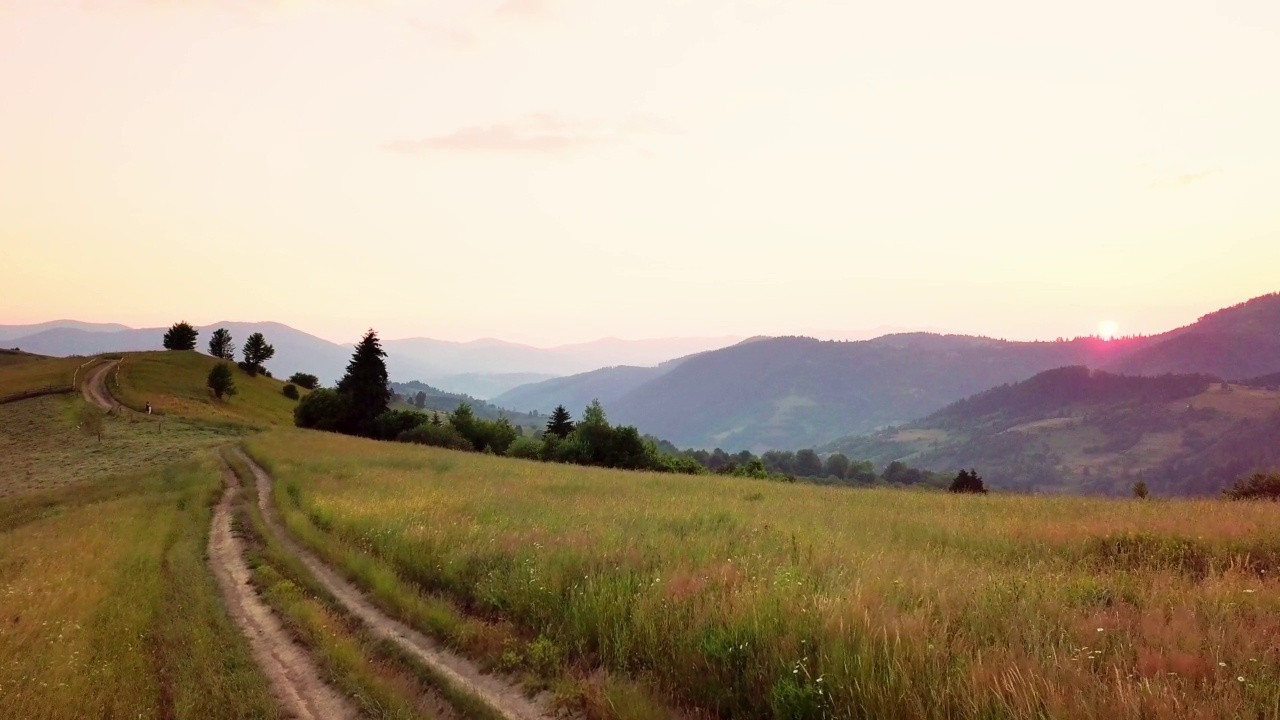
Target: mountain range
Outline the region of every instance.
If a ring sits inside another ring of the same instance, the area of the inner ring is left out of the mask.
[[[1118,375],[1081,367],[1048,370],[1022,382],[997,387],[951,405],[923,419],[868,436],[844,438],[824,448],[882,465],[895,461],[930,470],[954,472],[958,468],[977,467],[989,483],[998,488],[1042,492],[1076,491],[1126,495],[1134,482],[1141,479],[1158,495],[1215,494],[1245,473],[1280,466],[1280,388],[1256,384],[1266,378],[1235,384],[1201,374],[1141,376]]]
[[[384,339],[382,344],[388,355],[388,371],[393,380],[404,382],[417,380],[429,383],[443,390],[488,399],[521,384],[591,370],[608,365],[650,365],[681,356],[726,346],[741,339],[735,337],[628,339],[615,338],[544,348],[492,339],[456,342],[426,338]],[[60,320],[32,325],[0,326],[0,343],[43,355],[61,356],[160,349],[165,328],[132,328],[121,325]],[[342,376],[354,346],[335,343],[276,322],[221,322],[199,327],[198,351],[202,349],[215,328],[228,328],[237,345],[254,332],[261,332],[277,351],[267,367],[277,377],[299,371],[314,373],[327,385]]]
[[[1092,337],[1056,342],[1017,342],[969,336],[908,333],[855,342],[832,342],[800,337],[762,338],[685,358],[654,368],[611,368],[519,387],[493,398],[498,405],[546,412],[559,401],[578,411],[583,398],[599,397],[614,421],[631,424],[683,447],[762,450],[811,447],[919,419],[963,398],[1000,385],[1021,381],[1047,370],[1067,366],[1084,366],[1128,374],[1199,373],[1230,379],[1259,376],[1280,371],[1280,294],[1272,294],[1206,315],[1193,324],[1158,335],[1107,340]]]

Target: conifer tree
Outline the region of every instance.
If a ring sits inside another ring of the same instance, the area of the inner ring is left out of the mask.
[[[987,490],[982,478],[977,474],[976,470],[971,470],[966,471],[962,469],[950,486],[949,491],[953,493],[963,493],[986,494]]]
[[[558,405],[553,412],[546,426],[546,433],[554,435],[562,439],[566,438],[574,429],[574,424],[568,411],[563,405]]]
[[[374,330],[370,329],[357,346],[342,378],[337,385],[337,392],[347,400],[348,414],[345,430],[352,434],[368,436],[372,435],[376,417],[388,409],[391,397],[385,360],[386,355]]]
[[[235,349],[232,336],[226,328],[218,328],[212,334],[209,344],[209,353],[211,356],[225,360],[234,360]]]
[[[194,350],[198,333],[196,329],[184,320],[171,326],[165,333],[163,337],[163,347],[167,350]]]
[[[262,333],[256,332],[249,336],[242,349],[244,360],[239,366],[251,375],[265,372],[264,363],[274,356],[274,347],[267,343]]]

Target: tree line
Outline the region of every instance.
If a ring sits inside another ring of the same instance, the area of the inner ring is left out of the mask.
[[[900,461],[891,462],[878,474],[870,460],[852,460],[838,451],[822,458],[814,449],[766,452],[759,456],[745,450],[731,455],[723,450],[680,450],[667,441],[641,434],[635,426],[611,424],[598,399],[587,406],[577,422],[562,404],[553,411],[542,431],[528,437],[505,417],[486,419],[479,417],[469,403],[464,402],[447,414],[422,412],[425,394],[406,399],[416,410],[390,409],[393,397],[385,362],[386,354],[375,331],[370,329],[357,345],[345,373],[333,389],[319,388],[316,376],[295,372],[283,393],[298,400],[295,384],[312,391],[300,400],[294,412],[295,426],[382,440],[405,442],[533,460],[623,469],[690,474],[713,474],[793,482],[800,478],[825,484],[922,486],[961,492],[987,492],[976,471],[963,471],[955,477],[911,467]],[[275,353],[260,332],[252,334],[243,349],[244,361],[238,364],[246,373],[271,375],[261,365]],[[198,331],[185,322],[175,324],[165,336],[165,348],[193,350]],[[228,364],[221,363],[210,372],[209,386],[218,398],[236,393]],[[235,358],[231,333],[221,328],[214,332],[209,344],[209,354],[228,360]]]

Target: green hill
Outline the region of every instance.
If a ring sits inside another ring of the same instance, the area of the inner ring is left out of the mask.
[[[260,426],[265,425],[293,425],[292,412],[297,402],[282,395],[283,381],[259,375],[253,378],[233,364],[234,381],[238,392],[234,396],[220,400],[214,398],[206,385],[208,372],[220,361],[210,356],[192,351],[156,351],[125,354],[120,364],[117,381],[110,387],[116,399],[135,410],[141,410],[149,401],[156,413],[188,419]]]
[[[846,438],[823,448],[883,464],[898,459],[933,471],[975,466],[992,485],[1008,489],[1049,492],[1080,491],[1124,494],[1140,478],[1157,494],[1214,494],[1246,472],[1280,465],[1280,391],[1223,382],[1205,375],[1121,376],[1076,366],[1044,372],[1024,382],[998,387],[953,404],[917,422],[867,436]]]

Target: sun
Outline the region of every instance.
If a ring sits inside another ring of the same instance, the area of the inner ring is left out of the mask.
[[[1105,320],[1100,322],[1098,328],[1098,336],[1104,340],[1112,340],[1116,336],[1118,328],[1116,323],[1113,321]]]

